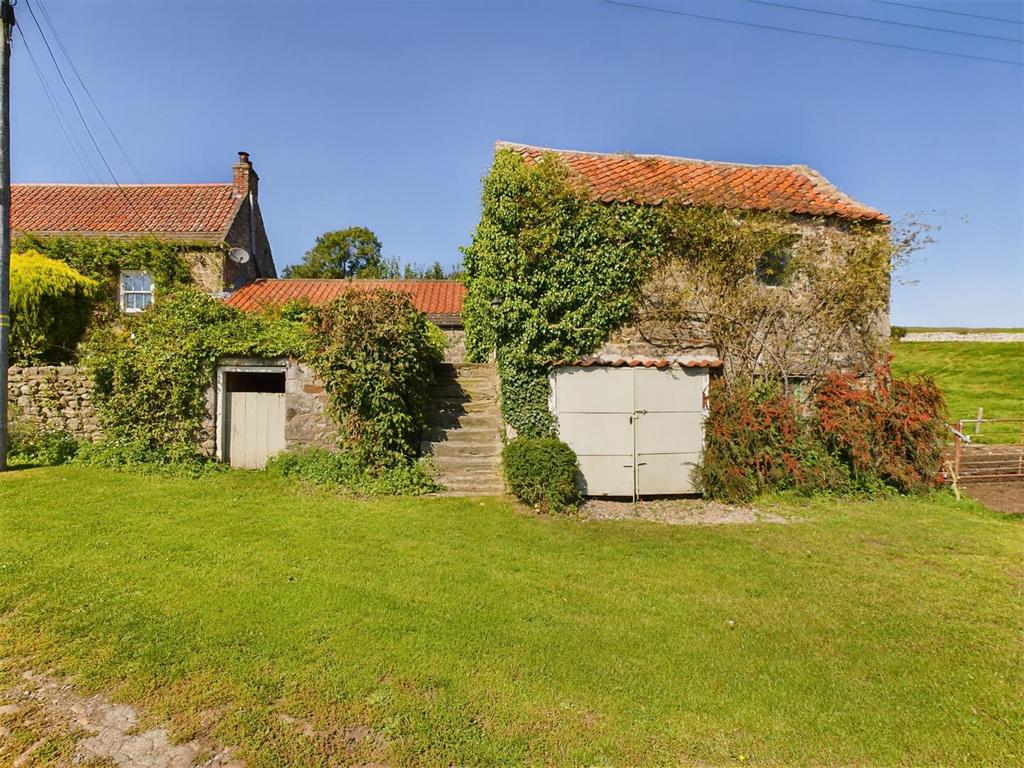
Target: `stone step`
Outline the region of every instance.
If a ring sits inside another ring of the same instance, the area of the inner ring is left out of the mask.
[[[435,412],[428,415],[428,434],[435,431],[461,429],[486,429],[500,435],[500,420],[496,415],[484,412],[465,413],[441,412]]]
[[[435,456],[432,461],[437,471],[443,475],[462,474],[475,474],[490,471],[497,472],[500,467],[500,456],[445,456]]]
[[[492,398],[476,397],[478,398],[438,398],[428,401],[428,413],[436,412],[441,413],[463,412],[467,413],[474,412],[483,412],[497,414],[498,405],[496,399]]]
[[[452,382],[453,383],[441,383],[433,385],[428,389],[428,396],[433,399],[460,398],[474,398],[481,396],[496,398],[498,390],[492,384],[486,383],[461,384]]]
[[[496,425],[488,425],[482,426],[469,426],[457,425],[445,427],[441,426],[435,426],[425,431],[421,441],[425,443],[446,442],[494,442],[500,444],[501,437]]]
[[[467,442],[437,442],[428,444],[425,451],[436,458],[445,457],[455,457],[463,459],[473,457],[495,457],[500,456],[502,448],[500,442],[493,441],[479,443]]]

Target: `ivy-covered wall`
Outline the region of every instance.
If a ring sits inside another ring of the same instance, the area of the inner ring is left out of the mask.
[[[506,420],[518,433],[537,436],[549,433],[554,425],[548,409],[548,360],[588,354],[632,315],[643,281],[653,270],[663,250],[663,224],[656,208],[624,204],[595,204],[582,189],[572,183],[563,164],[551,155],[535,165],[527,165],[516,153],[507,150],[498,152],[491,172],[484,182],[482,217],[471,244],[463,250],[467,292],[462,315],[467,335],[467,352],[471,359],[486,360],[493,351],[501,380],[502,408]]]
[[[555,427],[548,406],[550,362],[604,352],[615,354],[673,354],[688,350],[713,351],[724,359],[727,375],[749,377],[769,373],[784,379],[815,376],[846,361],[868,370],[885,336],[890,266],[894,255],[888,227],[777,213],[689,206],[678,203],[651,205],[595,201],[555,154],[528,163],[513,149],[498,150],[492,169],[484,181],[481,218],[470,245],[463,249],[467,293],[463,312],[469,357],[481,361],[494,354],[501,382],[503,414],[508,424],[521,434],[541,436]]]

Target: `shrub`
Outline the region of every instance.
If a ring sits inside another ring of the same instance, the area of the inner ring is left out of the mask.
[[[579,502],[579,491],[576,484],[577,474],[577,457],[570,447],[556,438],[539,438],[520,436],[506,445],[503,452],[503,464],[507,483],[512,494],[521,501],[541,510],[558,513],[573,510]]]
[[[355,493],[370,495],[416,495],[440,490],[440,486],[431,478],[421,462],[409,462],[381,468],[365,468],[355,454],[314,448],[286,451],[271,458],[266,465],[266,472],[280,477],[294,479],[322,486],[342,488]]]
[[[922,492],[934,487],[940,467],[944,435],[944,408],[941,394],[932,382],[918,379],[894,380],[887,366],[878,366],[871,383],[860,381],[851,374],[831,374],[809,403],[802,403],[770,384],[726,387],[721,380],[712,383],[705,429],[705,446],[695,476],[698,488],[709,497],[733,502],[746,501],[761,493],[788,490],[806,494],[821,492],[840,494],[896,491],[907,493]]]
[[[147,440],[122,434],[106,435],[95,443],[82,443],[74,460],[76,464],[114,469],[126,469],[144,474],[155,474],[194,478],[227,471],[225,466],[201,454],[192,446],[177,444],[166,446],[155,444]]]
[[[889,366],[876,366],[872,386],[866,386],[850,374],[832,373],[815,397],[816,428],[826,448],[846,466],[859,486],[868,489],[875,485],[884,485],[905,493],[923,492],[935,487],[941,467],[945,433],[945,408],[942,393],[931,379],[918,377],[894,378]]]
[[[908,328],[901,326],[891,326],[890,331],[890,338],[895,341],[902,340],[906,336],[908,332]]]
[[[375,290],[368,292],[346,291],[330,304],[310,310],[311,338],[307,359],[324,382],[330,398],[330,410],[339,427],[339,440],[343,451],[353,453],[363,466],[389,466],[406,462],[415,457],[419,436],[425,424],[429,387],[434,377],[435,366],[442,358],[444,348],[438,348],[436,335],[432,336],[429,323],[404,293]]]
[[[705,424],[705,446],[695,476],[696,485],[706,496],[733,502],[746,501],[765,491],[794,490],[802,492],[849,490],[848,474],[815,438],[801,404],[781,391],[781,387],[763,382],[750,386],[727,387],[721,379],[711,383],[708,414]]]
[[[22,364],[61,362],[70,359],[89,322],[92,305],[98,290],[98,283],[60,261],[48,258],[35,251],[12,254],[10,277],[11,331],[11,359]]]
[[[49,430],[32,428],[20,425],[10,431],[9,453],[8,458],[12,464],[30,464],[48,466],[55,466],[65,464],[74,459],[79,450],[80,442],[65,430]]]

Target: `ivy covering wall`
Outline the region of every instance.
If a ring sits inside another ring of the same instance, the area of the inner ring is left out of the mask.
[[[118,285],[121,270],[144,270],[151,275],[157,292],[164,293],[193,282],[187,254],[221,252],[224,246],[207,242],[163,241],[148,236],[132,238],[86,237],[75,235],[48,237],[26,235],[13,242],[13,251],[33,250],[47,257],[62,261],[99,284],[100,310],[101,319],[107,319],[118,311]]]
[[[507,422],[523,435],[540,436],[550,433],[554,423],[548,409],[548,361],[589,353],[632,315],[643,282],[658,261],[663,248],[663,221],[656,208],[624,204],[595,204],[579,186],[573,184],[564,165],[551,155],[534,165],[525,164],[514,151],[498,151],[492,171],[484,182],[482,217],[470,246],[464,248],[464,280],[468,289],[463,311],[469,357],[484,361],[494,350],[502,386],[502,408]]]

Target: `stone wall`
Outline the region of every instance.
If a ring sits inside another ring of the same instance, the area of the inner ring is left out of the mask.
[[[457,328],[453,327],[443,327],[442,330],[447,340],[444,361],[451,363],[460,363],[465,361],[466,357],[466,336],[465,332],[461,327]]]
[[[285,392],[286,421],[285,428],[285,441],[288,448],[333,448],[336,444],[337,428],[328,412],[329,397],[324,384],[308,365],[291,359],[286,369]]]
[[[15,429],[21,428],[45,431],[65,431],[80,439],[96,440],[100,432],[98,415],[93,403],[94,385],[85,368],[70,366],[56,366],[26,367],[14,366],[9,369],[8,399],[12,424]]]

